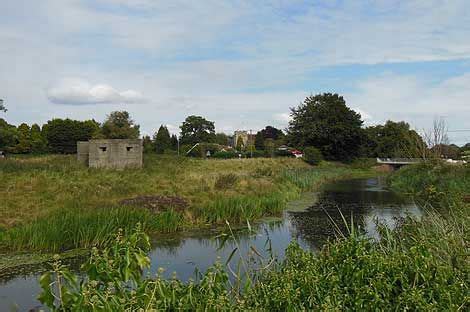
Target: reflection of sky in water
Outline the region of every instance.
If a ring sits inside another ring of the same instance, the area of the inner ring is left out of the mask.
[[[292,240],[297,240],[302,247],[316,251],[330,238],[335,235],[335,230],[332,224],[331,220],[335,222],[338,227],[343,233],[347,232],[343,217],[349,222],[353,218],[355,224],[360,226],[372,238],[377,238],[376,221],[394,228],[397,218],[408,216],[421,217],[421,210],[411,201],[387,190],[383,179],[378,178],[341,181],[326,185],[316,204],[307,209],[292,208],[291,212],[285,212],[282,221],[268,222],[253,227],[254,234],[246,231],[234,231],[241,251],[232,258],[230,264],[231,268],[235,270],[240,253],[248,261],[251,245],[265,258],[269,258],[266,242],[270,240],[274,256],[279,259],[283,259],[285,250]],[[177,276],[184,281],[194,277],[196,268],[203,272],[219,258],[223,264],[237,246],[230,238],[223,247],[219,249],[221,238],[216,239],[217,233],[207,234],[202,234],[183,237],[155,238],[154,247],[150,254],[152,261],[151,268],[147,273],[152,275],[156,273],[159,267],[165,268],[164,276],[171,277],[173,272],[177,272]],[[39,291],[38,274],[28,275],[24,273],[2,283],[0,278],[0,311],[11,311],[12,302],[19,302],[19,310],[27,310],[39,304],[35,299]]]
[[[254,227],[255,235],[237,231],[236,235],[240,249],[231,261],[232,268],[236,265],[240,254],[247,259],[251,245],[265,257],[270,257],[265,243],[270,240],[274,256],[279,259],[283,259],[285,250],[293,239],[297,240],[302,247],[317,251],[335,231],[330,219],[334,221],[343,232],[347,232],[341,213],[348,223],[352,217],[355,223],[365,230],[366,234],[373,238],[377,238],[376,221],[386,225],[391,228],[395,226],[397,219],[407,216],[421,216],[421,211],[413,202],[403,198],[385,188],[385,180],[378,178],[341,181],[331,184],[325,187],[318,203],[306,210],[285,213],[283,220],[279,222],[267,223]],[[227,241],[223,248],[219,249],[220,241],[211,237],[186,237],[170,246],[162,241],[156,243],[154,248],[150,255],[152,259],[151,275],[155,273],[159,267],[165,268],[164,276],[171,277],[173,272],[177,272],[177,276],[184,280],[194,277],[195,268],[204,271],[219,258],[224,263],[236,246],[232,239]]]

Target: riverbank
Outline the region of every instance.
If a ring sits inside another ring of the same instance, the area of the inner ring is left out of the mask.
[[[407,218],[394,230],[379,228],[381,240],[371,240],[350,226],[350,233],[326,244],[318,254],[301,249],[295,242],[288,248],[284,262],[265,265],[261,270],[250,270],[242,276],[235,272],[235,281],[228,277],[233,275],[220,263],[211,268],[195,282],[185,283],[175,279],[144,279],[126,278],[118,273],[124,268],[132,271],[146,266],[147,262],[131,257],[131,264],[122,263],[120,254],[97,253],[88,268],[94,275],[94,285],[92,289],[86,284],[77,289],[69,288],[63,291],[77,300],[63,304],[68,308],[85,309],[90,307],[88,299],[94,297],[93,305],[113,310],[137,309],[142,308],[153,309],[244,310],[382,310],[463,311],[469,309],[468,222],[468,204],[460,199],[460,190],[470,181],[468,168],[453,168],[440,165],[414,166],[398,171],[391,178],[391,188],[399,189],[405,187],[409,192],[426,200],[423,191],[428,186],[434,191],[426,193],[441,195],[441,210],[446,202],[456,203],[443,214],[436,210],[430,210],[419,220]],[[145,250],[146,237],[137,231],[131,240],[116,241],[117,246],[126,247],[121,251],[140,254]],[[114,280],[114,293],[105,298],[99,295],[106,293],[106,280],[107,276],[117,276]],[[136,291],[125,290],[130,280],[136,283]],[[97,265],[105,265],[106,269],[97,275],[93,268]],[[106,265],[109,256],[119,263],[112,266]],[[45,287],[45,296],[52,289]]]
[[[140,222],[147,233],[171,233],[197,228],[205,228],[224,224],[225,220],[235,224],[280,214],[288,201],[297,198],[302,192],[316,189],[324,183],[335,179],[370,175],[372,171],[365,169],[353,169],[345,165],[333,164],[312,167],[297,159],[288,158],[228,160],[206,160],[169,156],[153,156],[146,156],[144,169],[116,171],[85,168],[76,162],[73,156],[48,156],[6,160],[0,163],[1,180],[0,185],[2,200],[0,204],[0,249],[6,251],[59,252],[72,249],[107,245],[111,234],[120,228],[127,232]]]

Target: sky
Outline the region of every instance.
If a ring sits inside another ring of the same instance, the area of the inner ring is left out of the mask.
[[[10,123],[44,123],[53,118],[95,119],[102,122],[112,110],[127,110],[140,126],[143,134],[153,134],[161,124],[166,124],[171,132],[176,133],[181,122],[189,115],[200,115],[215,122],[216,130],[230,133],[237,129],[256,130],[268,125],[284,128],[288,125],[290,108],[298,105],[307,95],[327,92],[343,94],[348,106],[359,112],[367,125],[382,123],[387,120],[406,121],[417,131],[430,128],[434,118],[444,118],[448,125],[451,142],[461,145],[470,141],[470,126],[470,0],[347,0],[293,1],[153,0],[0,0],[0,98],[4,99],[8,112],[0,115]]]

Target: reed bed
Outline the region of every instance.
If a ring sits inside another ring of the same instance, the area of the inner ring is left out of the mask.
[[[357,176],[371,172],[336,165],[312,167],[297,159],[266,159],[204,160],[179,157],[146,155],[144,168],[137,170],[125,170],[119,171],[87,168],[77,163],[72,156],[48,156],[11,159],[0,162],[0,198],[0,248],[16,250],[54,251],[105,244],[109,236],[118,228],[129,229],[139,222],[144,224],[146,232],[174,232],[184,229],[222,223],[226,220],[235,223],[243,223],[264,217],[280,215],[287,202],[298,197],[301,192],[315,188],[326,182],[342,177]],[[189,204],[185,211],[150,211],[144,207],[127,207],[119,205],[123,200],[147,195],[180,198]]]

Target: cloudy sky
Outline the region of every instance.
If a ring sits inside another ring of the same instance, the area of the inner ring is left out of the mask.
[[[429,128],[435,116],[445,118],[449,126],[451,140],[459,145],[470,141],[470,132],[458,131],[470,128],[470,0],[337,0],[299,1],[145,0],[0,0],[0,94],[9,110],[3,117],[11,123],[43,123],[54,117],[103,120],[108,112],[115,110],[128,110],[144,132],[151,134],[162,124],[167,124],[173,133],[188,114],[198,114],[216,122],[216,130],[230,132],[238,128],[255,130],[269,124],[281,127],[286,127],[290,107],[297,105],[307,95],[322,92],[336,92],[344,95],[348,105],[361,113],[367,124],[381,123],[388,119],[409,121],[415,129]]]

